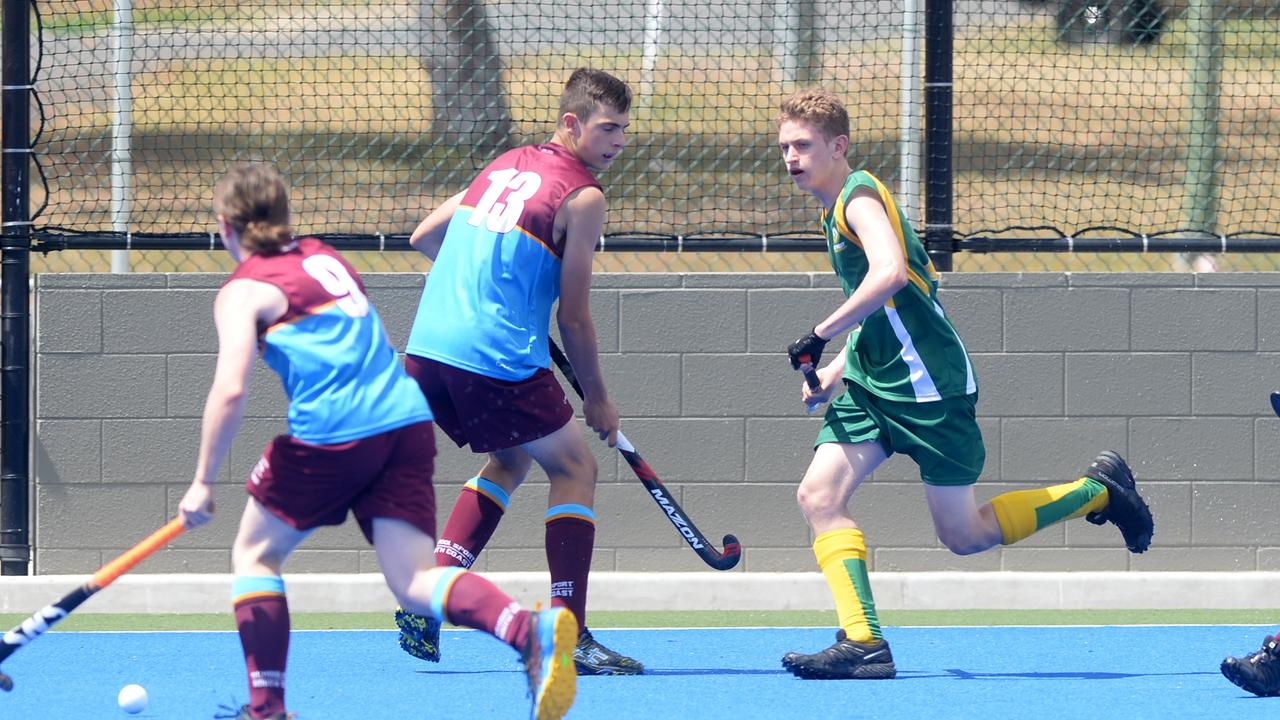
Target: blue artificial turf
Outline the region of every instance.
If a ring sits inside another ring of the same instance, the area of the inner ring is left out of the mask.
[[[1280,698],[1255,698],[1228,683],[1217,670],[1223,656],[1255,651],[1270,626],[1148,626],[885,628],[900,673],[895,681],[804,681],[790,676],[778,663],[784,651],[817,651],[833,641],[831,629],[794,628],[596,630],[596,639],[647,664],[643,677],[580,677],[578,699],[567,718],[739,720],[857,718],[982,718],[1074,718],[1139,720],[1146,718],[1280,717]],[[0,696],[0,719],[207,719],[222,705],[247,700],[242,657],[235,633],[59,633],[54,631],[18,651],[0,667],[16,681],[14,692]],[[384,718],[527,718],[524,675],[513,651],[478,631],[445,631],[442,663],[431,666],[399,651],[394,631],[306,631],[293,634],[288,673],[288,702],[301,720],[334,720]],[[115,706],[118,688],[135,681],[149,689],[150,707],[131,717]]]

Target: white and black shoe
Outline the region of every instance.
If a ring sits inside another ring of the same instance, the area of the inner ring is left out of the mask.
[[[843,629],[837,632],[836,643],[826,649],[814,654],[787,653],[782,659],[782,665],[793,674],[804,679],[893,679],[896,675],[896,670],[888,644],[883,640],[867,643],[848,640]]]
[[[635,675],[642,674],[644,669],[640,662],[611,650],[595,640],[589,630],[583,628],[578,637],[577,643],[573,653],[573,657],[578,675]]]

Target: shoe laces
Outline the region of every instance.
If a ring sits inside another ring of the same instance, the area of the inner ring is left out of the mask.
[[[616,663],[631,660],[614,651],[595,640],[593,636],[589,630],[584,629],[580,633],[575,648],[575,657],[579,655],[590,658],[594,661]]]
[[[870,643],[853,641],[849,640],[843,628],[836,633],[836,643],[816,653],[813,657],[828,661],[838,661],[861,660],[876,645],[874,641]]]
[[[1261,648],[1253,653],[1244,657],[1243,661],[1248,662],[1260,668],[1267,668],[1274,671],[1280,671],[1280,667],[1275,667],[1280,664],[1280,642],[1274,636],[1267,636]]]

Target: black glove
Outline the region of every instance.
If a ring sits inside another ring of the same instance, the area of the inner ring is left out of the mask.
[[[791,344],[787,350],[793,369],[799,369],[801,365],[806,363],[810,364],[816,369],[818,365],[822,352],[828,340],[817,335],[816,328]]]

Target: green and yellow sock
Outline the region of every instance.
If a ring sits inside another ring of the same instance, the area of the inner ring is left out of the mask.
[[[815,540],[813,546],[816,559],[834,598],[840,627],[844,630],[847,639],[860,642],[871,642],[881,640],[882,636],[868,577],[864,538],[860,530],[844,528],[821,533]]]
[[[1109,498],[1105,486],[1093,478],[1084,477],[1073,482],[1045,488],[1008,492],[993,498],[990,502],[1002,532],[1002,544],[1009,545],[1017,542],[1048,526],[1063,520],[1075,518],[1105,508]]]

